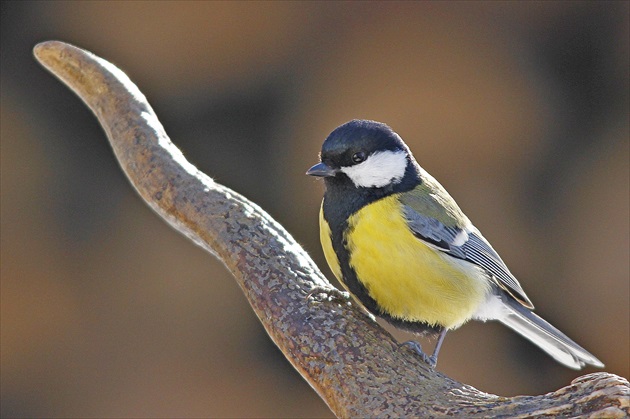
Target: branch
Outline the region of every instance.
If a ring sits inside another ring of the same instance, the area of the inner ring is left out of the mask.
[[[234,276],[270,337],[291,363],[339,417],[410,416],[438,416],[453,415],[462,417],[495,416],[569,416],[593,414],[603,417],[622,417],[630,412],[628,380],[611,374],[600,373],[583,376],[558,391],[540,396],[507,398],[485,393],[430,370],[424,362],[410,350],[400,347],[394,339],[372,319],[331,286],[310,258],[285,229],[259,207],[239,194],[215,182],[188,162],[170,140],[144,96],[123,72],[110,63],[88,52],[62,42],[50,41],[36,45],[33,53],[43,65],[72,89],[95,114],[103,127],[124,172],[143,199],[171,225],[221,260]]]

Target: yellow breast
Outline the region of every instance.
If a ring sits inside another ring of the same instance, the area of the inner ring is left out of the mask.
[[[426,245],[413,235],[402,216],[402,208],[395,194],[364,207],[349,218],[349,230],[346,234],[347,249],[350,253],[350,264],[371,296],[385,312],[398,319],[423,322],[448,328],[458,327],[470,318],[485,299],[490,286],[480,270],[472,265],[449,256]],[[326,256],[335,274],[340,275],[339,265],[334,253]]]

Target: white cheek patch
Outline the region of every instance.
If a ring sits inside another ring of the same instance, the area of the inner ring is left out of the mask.
[[[384,151],[378,152],[371,155],[364,161],[356,165],[341,168],[340,171],[344,172],[352,181],[356,187],[383,187],[392,183],[398,183],[404,175],[407,164],[407,154],[403,151]]]

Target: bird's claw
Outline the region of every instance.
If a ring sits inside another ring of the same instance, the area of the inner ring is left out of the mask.
[[[307,295],[306,298],[308,300],[313,300],[319,302],[323,302],[325,301],[332,302],[334,301],[343,304],[347,303],[350,298],[349,293],[341,291],[335,288],[323,287],[318,287],[313,288]]]
[[[437,362],[437,358],[435,355],[429,356],[422,350],[421,346],[418,342],[414,341],[407,341],[400,346],[406,346],[410,348],[420,356],[424,362],[428,364],[431,370],[435,369]]]

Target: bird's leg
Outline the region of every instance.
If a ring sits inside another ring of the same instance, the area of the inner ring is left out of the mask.
[[[448,329],[443,329],[440,333],[435,347],[433,352],[431,356],[429,356],[425,353],[423,351],[420,344],[415,341],[408,341],[402,344],[405,346],[408,346],[421,356],[424,361],[433,369],[436,367],[439,352],[444,339]]]
[[[430,358],[431,359],[431,363],[434,369],[437,364],[437,361],[439,352],[442,344],[447,332],[447,329],[443,329],[440,333],[435,347],[433,353]]]

